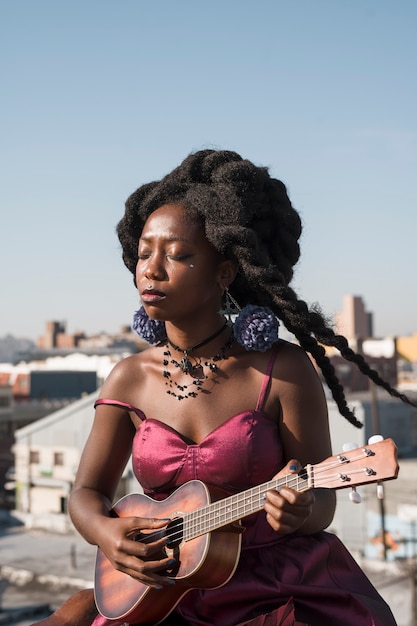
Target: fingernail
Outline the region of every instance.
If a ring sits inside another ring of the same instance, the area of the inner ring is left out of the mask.
[[[175,559],[170,559],[168,562],[168,566],[171,567],[175,566],[177,563]]]
[[[289,468],[292,472],[293,471],[297,470],[297,465],[293,464],[292,465],[291,464]]]

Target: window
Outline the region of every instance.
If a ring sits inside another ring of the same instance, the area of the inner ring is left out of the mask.
[[[54,455],[54,460],[53,462],[54,466],[63,466],[64,464],[64,454],[61,452],[55,452]]]
[[[39,464],[40,462],[40,452],[35,450],[30,450],[29,463],[32,464]]]

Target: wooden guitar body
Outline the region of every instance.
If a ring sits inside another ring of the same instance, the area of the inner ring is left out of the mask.
[[[181,537],[178,545],[165,548],[166,555],[175,558],[180,566],[174,570],[167,571],[167,575],[176,581],[172,587],[166,587],[161,591],[152,588],[121,572],[114,569],[101,550],[97,551],[96,566],[95,593],[96,604],[101,614],[108,619],[124,619],[138,625],[154,625],[160,623],[173,609],[186,592],[194,588],[215,588],[223,585],[232,577],[238,562],[241,544],[241,534],[228,526],[196,537],[186,541]],[[170,519],[172,524],[177,520],[181,520],[185,514],[200,510],[212,501],[209,489],[201,482],[196,480],[187,483],[179,488],[169,497],[162,501],[156,501],[142,494],[132,494],[124,497],[112,508],[118,517],[137,517]]]

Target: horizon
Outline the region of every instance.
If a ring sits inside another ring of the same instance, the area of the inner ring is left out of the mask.
[[[134,332],[129,323],[120,323],[117,329],[110,331],[103,328],[102,329],[90,332],[86,332],[84,328],[80,327],[70,332],[68,329],[68,324],[67,320],[45,319],[44,324],[43,331],[38,333],[36,336],[16,336],[11,333],[7,333],[0,337],[0,342],[10,338],[19,341],[31,341],[35,343],[42,337],[43,337],[46,331],[46,327],[49,322],[55,322],[63,324],[65,328],[65,334],[72,335],[79,333],[83,334],[87,338],[92,338],[104,334],[110,336],[119,334],[125,331],[126,327],[130,329]],[[376,335],[374,332],[368,339],[382,340],[386,338],[398,338],[411,337],[417,334],[417,326],[416,329],[409,333],[399,333],[395,335]],[[292,336],[281,320],[281,325],[280,335]],[[372,316],[372,325],[374,325],[375,312],[367,310],[367,313]],[[331,324],[336,324],[335,320],[331,320]],[[341,309],[336,314],[342,311],[342,306]],[[346,295],[353,295],[355,294],[344,294]]]
[[[301,256],[291,284],[301,300],[318,305],[331,318],[342,309],[344,294],[360,295],[374,316],[374,336],[407,336],[416,332],[417,296],[412,286],[412,269],[416,263],[417,199],[415,176],[417,169],[417,86],[414,80],[417,56],[417,6],[413,1],[366,0],[356,3],[262,0],[255,5],[247,0],[214,1],[201,5],[188,0],[153,2],[94,0],[58,4],[51,0],[21,0],[0,5],[2,92],[2,140],[0,147],[2,182],[0,186],[2,295],[0,337],[36,338],[42,335],[47,319],[65,320],[70,335],[81,329],[91,336],[106,327],[111,334],[130,322],[140,303],[130,274],[123,265],[115,230],[127,198],[139,185],[162,177],[191,152],[208,147],[232,149],[259,165],[263,165],[286,184],[291,201],[302,217]]]

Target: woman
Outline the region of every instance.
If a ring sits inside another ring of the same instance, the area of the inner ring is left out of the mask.
[[[174,578],[184,556],[180,550],[165,549],[172,515],[131,514],[119,517],[110,511],[117,485],[131,453],[135,473],[146,494],[161,502],[196,477],[226,498],[269,480],[274,476],[295,475],[308,463],[318,463],[331,454],[327,409],[322,386],[307,352],[320,368],[342,415],[355,425],[360,425],[346,404],[343,390],[321,344],[338,347],[342,355],[393,395],[409,401],[383,381],[348,345],[346,339],[335,335],[318,310],[311,311],[289,286],[299,254],[300,218],[292,206],[282,183],[233,152],[207,150],[194,153],[162,180],[142,186],[127,200],[125,215],[117,227],[125,264],[133,275],[143,306],[135,316],[134,327],[153,346],[118,363],[102,387],[91,434],[85,446],[70,501],[70,515],[78,531],[91,543],[98,546],[105,562],[124,579],[137,580],[161,598],[161,607],[179,583]],[[337,623],[341,626],[391,626],[395,624],[391,611],[338,540],[324,530],[332,520],[335,504],[334,491],[327,489],[296,490],[289,486],[263,493],[263,508],[228,526],[230,541],[242,540],[241,554],[228,582],[216,589],[193,589],[151,623],[170,625],[211,626],[306,624],[314,626]],[[277,318],[296,336],[299,346],[277,338]],[[110,621],[99,615],[93,625],[138,622],[137,616]],[[114,592],[103,587],[103,599]]]

